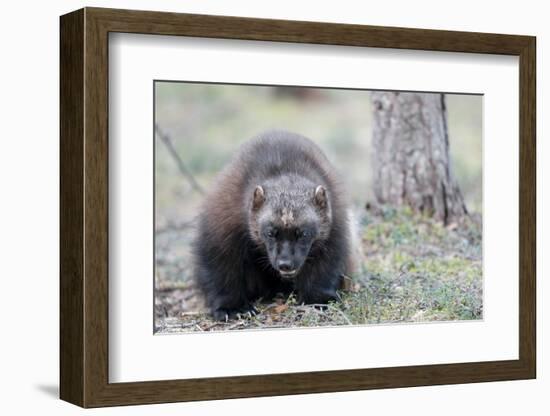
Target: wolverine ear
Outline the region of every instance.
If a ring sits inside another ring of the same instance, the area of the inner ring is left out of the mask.
[[[260,208],[263,204],[265,200],[265,195],[264,190],[262,186],[257,185],[254,191],[253,200],[253,209],[256,210]]]
[[[328,203],[327,193],[324,187],[320,185],[316,187],[314,194],[314,200],[315,204],[321,208],[326,208]]]

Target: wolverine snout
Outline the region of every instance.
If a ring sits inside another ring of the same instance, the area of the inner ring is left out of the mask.
[[[290,272],[294,271],[293,270],[292,264],[290,260],[279,260],[277,264],[279,271],[287,273]]]

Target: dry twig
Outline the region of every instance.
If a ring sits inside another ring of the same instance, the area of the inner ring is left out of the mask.
[[[169,136],[161,130],[159,126],[155,123],[155,131],[159,138],[164,143],[168,150],[170,154],[174,159],[181,173],[186,177],[193,189],[200,193],[200,194],[204,194],[205,192],[201,185],[198,183],[177,152]]]

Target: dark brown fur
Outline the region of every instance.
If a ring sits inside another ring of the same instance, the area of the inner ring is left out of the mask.
[[[236,313],[254,311],[251,303],[260,298],[269,300],[277,293],[295,291],[301,303],[323,303],[336,298],[349,253],[350,240],[347,205],[337,173],[319,147],[307,138],[285,131],[269,131],[251,140],[243,145],[233,160],[221,173],[205,200],[199,217],[198,232],[194,247],[197,281],[214,316],[219,319],[230,317]]]

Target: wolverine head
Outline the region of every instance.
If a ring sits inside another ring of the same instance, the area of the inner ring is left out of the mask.
[[[281,177],[275,181],[256,186],[250,197],[251,202],[249,227],[252,238],[257,244],[265,249],[271,267],[277,271],[281,277],[290,279],[296,277],[307,260],[312,254],[312,247],[318,242],[327,238],[330,231],[331,213],[328,193],[324,186],[311,183],[302,178]]]

